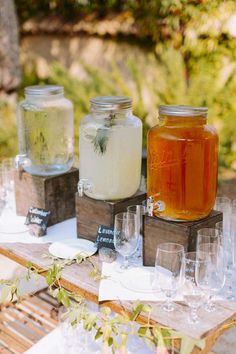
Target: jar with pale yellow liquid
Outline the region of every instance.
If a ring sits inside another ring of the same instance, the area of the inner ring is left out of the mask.
[[[142,124],[141,120],[133,115],[132,110],[132,101],[129,97],[117,96],[103,96],[91,98],[91,113],[84,118],[81,122],[80,129],[79,156],[79,165],[80,177],[79,188],[89,197],[100,200],[116,200],[130,197],[135,194],[139,187],[141,175],[142,141]]]
[[[216,196],[217,186],[218,146],[218,137],[214,128],[207,125],[207,107],[177,106],[160,106],[159,111],[159,124],[149,130],[148,137],[147,172],[147,191],[148,195],[153,201],[153,209],[154,215],[168,220],[179,221],[192,221],[201,219],[207,217],[211,211],[214,205]]]

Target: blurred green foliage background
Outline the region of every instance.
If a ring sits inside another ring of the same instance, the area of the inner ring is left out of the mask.
[[[149,125],[146,118],[149,113],[144,103],[142,87],[146,86],[154,108],[161,104],[182,104],[205,105],[209,106],[209,119],[217,128],[220,134],[220,169],[236,169],[236,0],[152,0],[148,1],[138,0],[119,1],[115,0],[102,0],[98,1],[88,0],[15,0],[20,24],[33,17],[44,18],[49,15],[56,16],[67,22],[75,22],[89,14],[93,14],[97,19],[101,19],[110,14],[126,12],[135,24],[137,31],[135,38],[137,45],[148,47],[145,65],[150,67],[151,75],[144,76],[139,61],[132,61],[127,58],[127,71],[135,84],[130,88],[114,60],[111,70],[99,69],[89,67],[82,63],[87,74],[85,78],[71,77],[66,68],[57,63],[51,64],[49,77],[44,80],[38,78],[35,70],[24,67],[22,86],[43,82],[60,84],[64,86],[68,98],[74,102],[76,126],[89,109],[89,97],[105,94],[122,94],[134,96],[134,113],[143,119],[145,126],[145,136]],[[1,152],[1,156],[16,152],[15,129],[13,121],[11,121],[12,126],[7,133],[4,124],[0,127],[0,143],[5,142],[5,148]],[[133,39],[128,36],[122,40],[132,41]],[[78,129],[75,133],[78,139]],[[21,87],[20,96],[23,96]]]

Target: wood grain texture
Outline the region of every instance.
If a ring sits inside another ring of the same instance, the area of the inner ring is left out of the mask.
[[[26,216],[30,206],[46,209],[51,211],[48,225],[53,225],[60,222],[75,216],[75,194],[77,191],[77,186],[79,178],[79,170],[73,167],[70,171],[61,175],[47,177],[33,176],[24,171],[17,171],[15,174],[16,209],[17,215],[21,215]]]
[[[186,319],[189,314],[189,308],[183,304],[177,303],[177,312],[167,314],[162,308],[162,303],[148,303],[153,307],[151,321],[184,333],[197,339],[204,338],[208,340],[208,337],[215,340],[215,333],[221,333],[227,324],[236,319],[236,302],[218,302],[216,312],[208,313],[202,308],[199,313],[200,319],[200,324],[190,327]],[[92,279],[89,274],[93,267],[86,261],[79,265],[73,265],[65,268],[62,275],[61,283],[65,288],[78,294],[94,302],[98,303],[99,282]],[[34,264],[35,267],[44,271],[41,275],[46,275],[50,262],[41,255],[48,252],[48,244],[34,244],[6,243],[0,245],[0,253],[25,266],[29,260]],[[116,301],[104,301],[101,305],[109,306],[114,312],[121,312],[125,309],[127,312],[131,312],[134,304],[126,301],[121,303]],[[146,323],[148,318],[142,315],[138,319],[139,322]],[[96,255],[93,259],[98,268],[102,267]]]
[[[198,230],[206,227],[213,227],[218,222],[222,220],[222,213],[217,211],[212,211],[210,215],[206,218],[198,221],[192,222],[177,222],[167,221],[156,217],[144,216],[144,265],[149,266],[154,266],[155,264],[156,250],[159,243],[166,242],[173,242],[182,244],[185,248],[185,250],[194,251],[196,246],[196,239]]]
[[[23,353],[36,343],[43,337],[52,331],[57,326],[58,321],[53,318],[51,314],[58,310],[58,304],[45,290],[40,292],[33,296],[28,296],[19,303],[12,303],[1,306],[0,315],[0,353],[13,354],[11,353],[19,354]]]
[[[129,198],[116,201],[103,201],[92,199],[86,196],[80,197],[78,193],[76,193],[76,208],[77,230],[77,236],[90,240],[95,241],[97,233],[98,226],[101,225],[112,227],[114,224],[114,218],[117,213],[126,211],[129,205],[141,204],[146,197],[145,193],[138,191],[134,196]]]

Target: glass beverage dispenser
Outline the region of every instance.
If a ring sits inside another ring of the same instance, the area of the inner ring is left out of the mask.
[[[160,124],[152,128],[148,133],[147,180],[148,197],[153,201],[153,211],[154,215],[168,220],[179,221],[191,221],[201,219],[208,216],[212,209],[215,201],[217,188],[218,144],[218,137],[214,128],[207,125],[207,107],[177,106],[160,106],[159,111]]]
[[[117,96],[103,96],[91,98],[91,113],[81,121],[80,132],[79,163],[80,177],[79,188],[82,195],[83,191],[89,197],[100,200],[116,200],[130,197],[135,194],[139,187],[141,174],[142,142],[142,125],[141,120],[132,114],[132,101],[129,97]]]
[[[17,117],[20,154],[17,157],[17,163],[23,167],[25,171],[33,175],[44,176],[58,175],[66,172],[72,167],[73,161],[74,140],[73,113],[73,107],[71,102],[64,97],[64,90],[62,86],[47,85],[43,86],[30,86],[25,88],[25,100],[19,104]]]

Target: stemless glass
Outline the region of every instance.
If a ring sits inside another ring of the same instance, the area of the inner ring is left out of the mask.
[[[129,256],[135,253],[138,246],[139,237],[139,233],[137,231],[137,218],[136,214],[127,212],[122,212],[124,213],[119,213],[115,215],[114,232],[114,245],[117,252],[121,254],[124,258],[124,262],[120,269],[128,269],[129,265]]]
[[[197,231],[197,245],[196,249],[199,250],[199,245],[206,243],[206,244],[213,243],[220,244],[222,247],[223,243],[223,240],[222,233],[219,229],[213,228],[204,228]]]
[[[139,240],[137,250],[133,256],[134,257],[136,256],[137,259],[142,258],[143,239],[143,217],[146,213],[146,209],[145,206],[141,205],[132,205],[127,207],[127,212],[134,213],[137,217],[137,223],[136,228],[137,226],[137,231],[139,234]]]
[[[197,269],[197,275],[196,280],[199,287],[200,287],[207,297],[207,302],[204,308],[209,312],[215,311],[215,305],[212,301],[212,297],[216,294],[223,288],[225,281],[224,263],[223,256],[223,251],[222,247],[219,243],[215,242],[209,243],[204,242],[198,244],[198,248],[197,252],[204,252],[208,254],[209,260],[206,268],[203,270]]]
[[[199,318],[197,312],[203,301],[204,294],[197,284],[196,277],[197,279],[197,272],[201,273],[204,272],[207,267],[209,261],[209,257],[206,253],[202,252],[187,252],[184,256],[184,268],[185,272],[184,285],[182,293],[185,301],[190,308],[189,322],[194,324],[199,322]]]
[[[163,306],[164,310],[169,312],[174,310],[174,306],[172,300],[183,283],[183,275],[184,265],[183,261],[184,255],[184,248],[182,245],[175,243],[163,243],[158,245],[156,255],[155,268],[155,272],[159,286],[160,290],[164,293],[166,297],[166,301]]]

